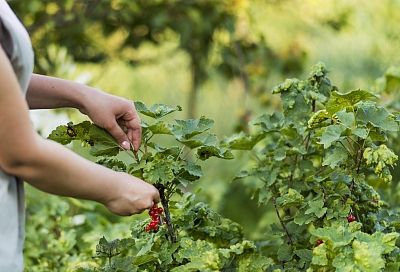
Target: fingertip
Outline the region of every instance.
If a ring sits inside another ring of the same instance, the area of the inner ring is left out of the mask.
[[[125,141],[122,142],[121,145],[123,148],[128,150],[129,148],[130,150],[130,143],[129,142],[125,140]]]

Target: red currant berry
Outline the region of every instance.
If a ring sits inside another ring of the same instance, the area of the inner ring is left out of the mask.
[[[151,229],[149,225],[148,224],[145,228],[145,232],[150,232]]]
[[[154,227],[158,226],[158,222],[156,221],[151,221],[149,225],[149,226],[153,228]]]
[[[347,216],[347,221],[350,223],[356,221],[357,221],[357,220],[354,214],[353,215],[352,213]]]
[[[159,207],[158,209],[157,207],[157,212],[158,214],[162,214],[163,212],[163,208]]]
[[[315,244],[317,245],[315,246],[318,246],[324,243],[324,241],[320,239],[318,239]]]

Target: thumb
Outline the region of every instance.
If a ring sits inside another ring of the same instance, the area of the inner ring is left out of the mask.
[[[105,128],[115,139],[124,149],[130,149],[130,143],[128,137],[122,129],[115,120],[113,120],[115,121],[106,127]]]

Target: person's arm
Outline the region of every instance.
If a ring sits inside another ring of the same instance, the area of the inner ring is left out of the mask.
[[[140,148],[141,132],[140,119],[136,111],[133,103],[123,98],[111,95],[91,87],[71,81],[35,74],[32,75],[27,94],[27,101],[30,109],[48,109],[66,107],[71,107],[79,110],[90,117],[95,124],[106,129],[118,142],[123,148],[130,149],[130,141],[136,150]],[[121,127],[121,126],[126,130],[126,134]]]
[[[0,160],[0,168],[6,173],[20,177],[32,185],[44,191],[65,196],[69,196],[97,201],[103,204],[114,213],[122,215],[130,215],[151,207],[153,203],[159,201],[159,195],[157,189],[148,183],[124,173],[118,173],[84,159],[59,144],[42,138],[35,133],[30,123],[28,112],[28,106],[25,101],[10,63],[0,45]]]

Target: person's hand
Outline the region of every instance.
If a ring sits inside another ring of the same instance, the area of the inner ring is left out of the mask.
[[[123,98],[105,93],[97,90],[91,89],[90,95],[88,95],[83,104],[83,108],[79,110],[85,114],[97,125],[107,130],[123,148],[130,149],[131,142],[136,152],[139,148],[141,143],[141,130],[140,119],[137,113],[133,102]]]
[[[118,171],[117,176],[118,181],[114,188],[110,193],[109,198],[105,200],[104,205],[112,212],[118,215],[123,215],[125,216],[140,213],[147,209],[150,209],[154,204],[159,202],[160,198],[158,190],[153,186],[139,179],[124,173]]]

